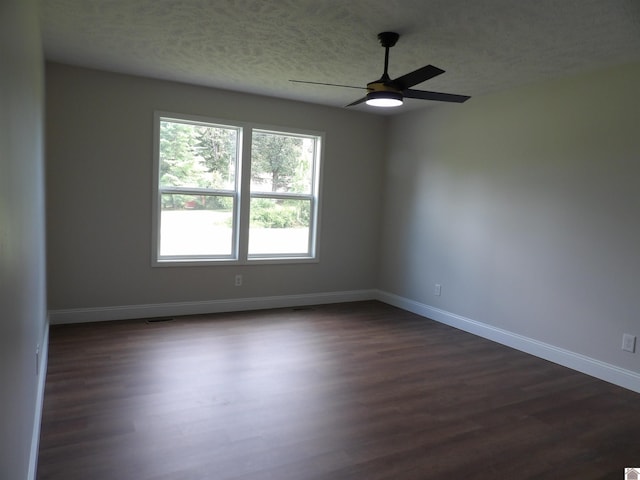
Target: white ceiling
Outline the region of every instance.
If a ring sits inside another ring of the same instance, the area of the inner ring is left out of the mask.
[[[535,82],[640,60],[640,0],[40,0],[44,48],[47,59],[63,63],[341,107],[367,93],[347,88],[295,84],[288,81],[294,79],[362,86],[381,77],[385,52],[377,41],[377,32],[394,31],[402,34],[396,46],[391,49],[389,72],[392,79],[430,63],[447,72],[413,88],[477,96]],[[428,101],[409,99],[395,113],[436,104]],[[378,113],[382,109],[361,105],[350,108]]]

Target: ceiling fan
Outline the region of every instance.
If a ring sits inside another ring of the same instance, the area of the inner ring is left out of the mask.
[[[381,32],[378,36],[379,41],[385,49],[384,72],[379,79],[369,83],[364,87],[298,80],[290,80],[291,82],[361,89],[365,89],[369,92],[363,97],[351,103],[345,107],[353,106],[365,102],[369,105],[381,107],[391,107],[403,105],[403,98],[411,98],[438,101],[461,103],[467,101],[470,96],[418,90],[410,88],[445,72],[436,66],[428,65],[394,79],[390,78],[388,74],[389,49],[394,46],[399,38],[399,34],[394,32]]]

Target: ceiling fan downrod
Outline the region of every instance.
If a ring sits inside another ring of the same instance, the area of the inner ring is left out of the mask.
[[[378,34],[378,38],[381,45],[385,48],[384,71],[380,81],[387,82],[391,80],[388,74],[389,53],[389,49],[394,46],[397,42],[399,38],[399,34],[395,32],[383,32]]]

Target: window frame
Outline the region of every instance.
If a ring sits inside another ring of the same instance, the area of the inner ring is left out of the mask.
[[[152,266],[157,267],[190,266],[278,264],[305,263],[319,263],[319,244],[321,211],[322,172],[325,144],[325,133],[311,130],[239,121],[162,111],[154,111],[152,199]],[[181,187],[160,187],[160,123],[165,120],[188,124],[238,129],[237,158],[235,180],[235,190]],[[175,193],[188,195],[196,194],[229,196],[234,199],[234,206],[232,226],[232,250],[230,255],[186,255],[160,256],[162,200],[162,193]],[[254,132],[269,133],[287,136],[296,136],[314,139],[314,146],[311,188],[309,193],[251,191],[251,164],[252,138]],[[251,198],[258,198],[292,200],[308,200],[310,204],[310,215],[307,253],[259,254],[249,254],[250,216]]]
[[[289,192],[253,191],[249,190],[249,207],[253,198],[264,199],[309,201],[310,215],[310,219],[308,241],[306,254],[301,253],[299,254],[292,253],[284,254],[251,254],[247,248],[247,257],[249,261],[270,260],[285,258],[293,259],[298,258],[308,258],[313,255],[316,250],[317,234],[317,216],[319,189],[319,169],[321,162],[319,158],[322,152],[322,139],[317,135],[303,134],[299,132],[295,132],[260,128],[251,128],[251,142],[255,133],[281,135],[289,137],[311,138],[315,138],[314,144],[313,161],[311,172],[311,184],[309,193]],[[253,156],[249,157],[250,167],[252,167]],[[250,237],[251,231],[250,226],[248,232]]]

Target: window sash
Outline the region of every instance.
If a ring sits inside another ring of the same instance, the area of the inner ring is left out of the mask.
[[[253,226],[253,211],[250,216],[249,235],[249,243],[247,253],[249,259],[308,258],[315,256],[315,234],[317,230],[314,215],[316,208],[315,198],[307,195],[276,195],[272,196],[264,195],[252,195],[250,199],[280,200],[300,202],[307,212],[308,222],[307,226],[289,227],[265,227]],[[264,244],[256,243],[252,236],[262,236],[262,242],[271,243],[272,251],[259,251]],[[294,238],[302,234],[301,230],[306,232],[306,239],[302,241]],[[291,246],[292,250],[280,250],[283,244]],[[303,250],[299,247],[304,244]]]
[[[185,191],[177,189],[172,189],[168,192],[160,192],[160,199],[161,203],[158,218],[159,227],[158,248],[158,259],[162,261],[189,260],[200,261],[210,259],[220,259],[232,260],[237,258],[238,244],[238,207],[236,194]],[[165,195],[179,195],[192,196],[200,200],[204,197],[211,199],[222,198],[230,199],[232,205],[230,214],[224,215],[224,209],[208,208],[185,207],[178,209],[164,209],[162,202]],[[171,224],[171,213],[182,213],[181,219],[174,219],[173,229],[166,226]],[[185,215],[205,217],[206,221],[201,218],[197,221],[185,222]],[[205,247],[202,243],[204,239],[209,239]],[[230,218],[231,224],[225,225]],[[213,218],[218,216],[218,222]],[[182,235],[189,235],[186,239]],[[185,252],[186,245],[190,245]]]

